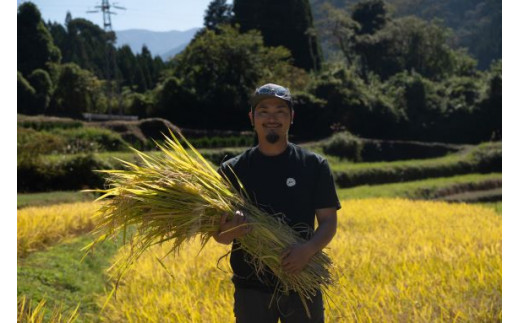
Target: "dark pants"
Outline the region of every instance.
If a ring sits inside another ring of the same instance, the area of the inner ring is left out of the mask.
[[[278,295],[272,300],[274,294],[251,289],[241,288],[235,287],[234,299],[235,299],[234,311],[237,323],[277,323],[279,318],[282,323],[324,323],[324,310],[322,296],[320,292],[310,300],[305,300],[311,314],[311,318],[307,317],[306,311],[298,294],[294,293],[287,295]]]

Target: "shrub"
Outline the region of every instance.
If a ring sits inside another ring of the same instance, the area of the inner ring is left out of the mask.
[[[403,182],[428,178],[443,177],[473,173],[480,173],[501,172],[502,169],[501,164],[502,160],[501,143],[491,143],[477,146],[473,150],[466,154],[459,157],[442,158],[426,160],[421,163],[415,162],[402,163],[388,163],[383,165],[379,163],[360,167],[356,165],[340,171],[334,171],[335,180],[337,185],[342,188],[363,185],[381,184],[395,182]]]
[[[501,142],[495,143],[496,142],[489,143],[484,143],[480,145],[469,154],[469,156],[474,162],[478,164],[481,172],[502,172],[502,147]]]
[[[92,122],[91,125],[98,127],[107,129],[117,133],[127,142],[131,144],[134,147],[141,149],[148,148],[154,145],[145,136],[141,130],[139,126],[139,122],[135,121],[124,121],[118,120],[115,121]]]
[[[47,156],[22,163],[18,163],[17,176],[18,192],[37,192],[61,190],[77,190],[87,188],[99,188],[103,187],[105,180],[104,175],[95,171],[103,169],[123,169],[122,163],[113,158],[103,158],[97,157],[92,154],[80,154],[76,155]],[[226,160],[243,152],[243,148],[231,148],[229,149],[224,149],[201,151],[203,156],[215,165],[219,165]]]
[[[364,162],[379,161],[391,161],[413,159],[423,159],[439,157],[447,155],[447,154],[459,151],[466,146],[460,145],[410,141],[386,140],[362,139],[363,144],[362,159]]]
[[[191,140],[190,139],[191,144],[198,148],[206,148],[210,147],[210,141],[208,137],[201,137],[203,138],[199,138]]]
[[[169,129],[175,132],[175,131],[179,131],[179,128],[174,125],[166,119],[156,118],[150,118],[148,119],[144,119],[139,122],[139,127],[143,134],[147,138],[157,139],[161,140],[164,139],[164,135],[169,135]]]
[[[17,157],[18,163],[31,163],[36,162],[41,154],[46,154],[59,152],[63,151],[66,144],[64,139],[56,135],[45,132],[40,132],[30,128],[23,128],[17,127]]]
[[[219,165],[225,161],[243,152],[243,148],[231,148],[229,149],[209,150],[205,151],[201,151],[201,153],[204,157],[215,165]]]
[[[253,143],[253,138],[246,136],[239,136],[219,137],[205,136],[198,138],[188,138],[189,142],[196,148],[215,148],[236,147],[240,147],[251,146]]]
[[[127,114],[136,115],[140,118],[145,118],[152,109],[153,107],[153,99],[149,95],[138,93],[131,93],[129,96],[129,102],[125,110]]]
[[[67,145],[64,152],[69,153],[94,152],[99,151],[116,151],[127,150],[128,143],[123,140],[119,134],[107,129],[92,127],[83,127],[85,128],[67,129],[56,129],[51,132],[61,137],[66,141]]]
[[[324,153],[330,155],[337,156],[343,159],[346,159],[354,161],[361,161],[361,154],[363,147],[363,143],[361,139],[353,135],[347,131],[339,132],[335,134],[323,144],[323,149]]]
[[[37,131],[32,128],[27,128],[17,127],[17,150],[19,162],[28,158],[33,159],[42,154],[77,153],[82,153],[102,151],[116,151],[127,150],[128,144],[123,140],[119,134],[106,129],[90,127],[70,128],[66,129],[60,128],[52,128],[47,131]]]
[[[57,115],[81,118],[81,113],[94,110],[96,103],[96,98],[100,96],[102,91],[102,84],[91,71],[82,68],[74,63],[67,63],[59,65],[59,74],[57,79],[54,83],[56,87],[47,113]]]
[[[291,135],[298,140],[310,140],[318,138],[323,138],[331,134],[330,123],[330,111],[325,108],[327,101],[320,99],[309,93],[305,92],[297,92],[293,94],[293,98],[296,112],[295,114],[294,125],[291,126]]]
[[[96,170],[122,167],[116,163],[110,163],[96,158],[91,154],[82,154],[73,156],[63,156],[59,159],[49,159],[19,164],[17,170],[17,192],[30,192],[60,190],[75,190],[87,188],[95,188],[102,187],[104,183],[103,175],[94,171]]]
[[[336,182],[340,187],[352,187],[360,185],[368,185],[398,182],[403,182],[421,179],[439,177],[447,177],[462,174],[475,173],[474,164],[467,161],[460,161],[450,162],[445,162],[422,164],[419,163],[410,165],[390,165],[387,167],[369,167],[358,169],[352,169],[347,171],[335,172]]]
[[[19,114],[17,117],[17,121],[18,127],[29,128],[36,130],[49,130],[57,128],[64,129],[78,128],[83,127],[83,123],[78,120],[68,118],[64,118],[44,116],[28,116]]]

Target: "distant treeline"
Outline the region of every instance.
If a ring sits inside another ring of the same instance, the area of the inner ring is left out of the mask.
[[[364,0],[357,3],[347,12],[331,6],[323,7],[327,15],[313,22],[309,0],[252,2],[235,0],[232,6],[221,0],[213,0],[205,13],[205,26],[184,50],[167,63],[152,55],[145,46],[139,54],[134,54],[128,46],[114,48],[115,35],[106,33],[98,26],[84,19],[74,19],[68,14],[64,25],[54,22],[44,23],[37,7],[29,1],[18,6],[18,113],[34,115],[43,114],[80,118],[82,112],[132,114],[141,118],[162,117],[183,128],[209,129],[250,130],[247,99],[257,85],[272,82],[288,86],[294,94],[297,112],[292,134],[299,140],[323,138],[336,131],[347,130],[356,135],[368,138],[397,139],[469,143],[501,139],[501,60],[494,61],[486,71],[477,69],[478,61],[463,49],[452,47],[453,39],[449,30],[437,21],[427,21],[412,16],[396,18],[391,15],[386,3],[381,0]],[[337,55],[323,55],[318,37],[327,37],[330,45],[337,49]],[[276,5],[276,16],[270,8]]]

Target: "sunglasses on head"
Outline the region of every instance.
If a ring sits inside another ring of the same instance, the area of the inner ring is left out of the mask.
[[[278,97],[285,97],[290,95],[289,91],[286,89],[282,87],[274,88],[276,87],[262,87],[256,91],[256,94],[265,95],[274,95]]]

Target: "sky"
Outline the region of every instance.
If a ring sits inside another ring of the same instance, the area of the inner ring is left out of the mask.
[[[184,31],[196,27],[202,27],[204,14],[207,7],[211,0],[150,0],[146,1],[140,0],[110,0],[108,4],[126,8],[126,10],[111,8],[111,10],[117,14],[111,16],[112,29],[116,31],[132,29],[142,29],[154,31],[169,31],[173,30]],[[101,6],[102,0],[31,0],[39,9],[45,22],[49,21],[56,22],[63,24],[66,16],[67,10],[71,12],[72,18],[84,18],[102,27],[103,25],[103,13],[95,6]],[[93,10],[98,10],[98,13],[86,13]],[[25,1],[17,0],[17,5]]]

